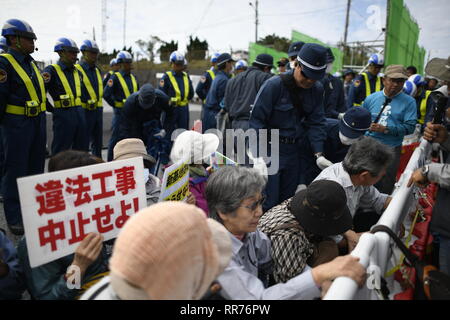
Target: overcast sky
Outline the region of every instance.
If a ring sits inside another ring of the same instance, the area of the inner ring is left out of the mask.
[[[207,39],[211,51],[221,52],[239,49],[248,50],[248,42],[255,41],[255,11],[246,0],[107,0],[106,51],[123,48],[124,5],[126,1],[126,46],[132,45],[136,50],[135,40],[148,39],[150,35],[155,35],[166,41],[174,40],[179,42],[179,50],[184,52],[190,35],[198,36],[202,40]],[[40,50],[32,55],[36,60],[57,60],[57,55],[52,50],[57,37],[71,37],[79,46],[85,38],[91,39],[94,27],[97,42],[102,49],[102,21],[101,0],[0,0],[0,20],[2,24],[9,18],[25,19],[33,28],[38,38],[36,45]],[[274,33],[290,39],[292,30],[298,30],[332,45],[343,39],[347,0],[259,0],[259,37]],[[426,58],[440,57],[444,58],[450,55],[450,0],[404,0],[421,29],[419,42],[427,51]],[[348,41],[384,39],[381,30],[385,25],[386,13],[386,0],[352,0]]]

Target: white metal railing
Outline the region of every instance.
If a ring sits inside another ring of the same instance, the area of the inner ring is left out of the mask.
[[[412,173],[418,168],[424,165],[431,151],[431,144],[423,139],[420,144],[415,150],[411,157],[405,170],[396,185],[391,202],[382,215],[377,224],[386,226],[395,232],[398,232],[399,228],[405,217],[415,206],[417,201],[414,196],[414,187],[408,188],[407,184]],[[387,266],[392,256],[391,241],[390,237],[384,232],[378,232],[374,234],[364,233],[361,237],[356,247],[350,254],[360,258],[360,262],[368,271],[379,270],[380,275],[384,275],[387,270]],[[356,282],[347,277],[340,277],[335,280],[323,299],[330,300],[374,299],[378,299],[376,293],[366,284],[362,288],[358,288]]]

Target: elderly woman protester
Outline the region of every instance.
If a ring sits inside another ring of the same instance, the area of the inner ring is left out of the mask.
[[[230,263],[225,270],[217,279],[222,288],[220,294],[227,299],[310,299],[320,296],[320,289],[322,285],[340,276],[346,276],[351,278],[361,285],[365,276],[365,270],[358,262],[359,258],[350,256],[338,257],[332,261],[318,266],[312,269],[308,267],[299,275],[284,283],[268,286],[267,275],[272,273],[271,242],[267,235],[256,229],[262,214],[262,204],[264,200],[262,194],[266,181],[256,170],[242,167],[224,167],[211,175],[206,188],[206,196],[211,217],[222,223],[231,235],[233,256]]]

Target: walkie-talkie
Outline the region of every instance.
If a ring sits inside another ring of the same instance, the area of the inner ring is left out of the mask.
[[[386,97],[386,99],[381,109],[374,122],[374,123],[378,123],[383,112],[386,107],[392,100],[391,98]]]

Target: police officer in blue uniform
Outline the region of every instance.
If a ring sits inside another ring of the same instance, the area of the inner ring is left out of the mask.
[[[250,128],[258,131],[262,129],[279,129],[279,152],[271,157],[279,156],[279,168],[277,174],[269,175],[266,187],[266,200],[262,209],[267,210],[294,195],[300,176],[300,163],[299,156],[302,151],[300,141],[307,134],[318,162],[328,161],[323,156],[323,145],[326,138],[326,123],[323,106],[323,87],[319,81],[325,76],[326,62],[326,48],[317,44],[307,43],[300,49],[295,65],[295,69],[271,78],[264,83],[257,96],[250,117]],[[270,145],[266,148],[270,152]],[[265,155],[258,153],[260,157]],[[252,150],[253,155],[257,154]]]
[[[0,53],[6,53],[8,51],[8,47],[6,38],[2,36],[0,38]]]
[[[3,171],[4,163],[4,151],[2,143],[2,136],[1,125],[0,128],[0,187],[3,175],[4,169]],[[0,37],[0,54],[3,53],[7,53],[8,49],[7,41],[5,37],[1,36]],[[4,201],[1,193],[1,186],[0,189],[0,202]]]
[[[103,131],[103,84],[100,70],[96,65],[97,59],[99,52],[98,46],[96,42],[92,40],[84,40],[80,48],[83,56],[81,62],[76,66],[83,76],[83,81],[85,96],[82,102],[82,106],[85,111],[89,143],[93,155],[101,158]]]
[[[34,41],[37,37],[29,24],[23,20],[8,19],[2,29],[2,36],[6,37],[9,48],[8,53],[0,55],[0,122],[3,135],[2,143],[5,151],[5,160],[4,175],[2,183],[2,189],[4,200],[4,210],[8,226],[11,232],[16,235],[22,235],[24,231],[16,179],[25,176],[43,173],[45,164],[46,132],[46,94],[44,81],[30,54],[35,51]]]
[[[53,51],[57,52],[60,58],[57,63],[47,66],[42,73],[46,87],[53,100],[53,106],[50,105],[48,109],[53,113],[53,139],[51,147],[52,156],[62,151],[70,149],[88,151],[88,140],[87,125],[84,111],[82,107],[82,99],[83,81],[81,72],[75,66],[79,50],[76,43],[72,40],[67,38],[58,38]]]
[[[133,93],[138,91],[139,87],[136,77],[131,73],[132,67],[132,57],[130,53],[126,51],[122,51],[117,54],[116,60],[120,67],[120,71],[113,74],[107,82],[104,92],[104,98],[113,109],[114,113],[112,124],[112,133],[109,142],[107,160],[112,162],[113,158],[113,150],[115,145],[119,140],[119,126],[120,118],[122,115],[122,109],[127,98]]]
[[[347,102],[347,107],[348,109],[354,106],[361,106],[366,97],[375,92],[380,91],[384,88],[381,78],[379,74],[384,65],[384,58],[382,54],[372,54],[368,62],[368,70],[360,74],[355,78],[353,83],[349,90]]]
[[[216,64],[217,66],[217,59],[220,54],[221,53],[214,53],[211,58],[211,68],[206,71],[205,72],[200,79],[199,83],[198,83],[196,88],[195,91],[200,99],[202,100],[202,115],[203,113],[203,106],[212,83],[216,75],[217,71]]]
[[[290,70],[295,68],[295,64],[297,59],[298,54],[300,50],[305,43],[301,41],[291,43],[288,49],[288,55],[289,63],[287,66],[287,70]]]
[[[187,73],[183,71],[185,58],[181,53],[175,51],[170,54],[169,60],[171,64],[172,70],[166,72],[160,80],[159,89],[163,91],[171,99],[171,103],[175,106],[174,119],[174,129],[189,129],[189,100],[193,99],[194,93],[192,83]]]
[[[342,162],[351,144],[355,142],[359,137],[363,136],[370,127],[371,123],[371,115],[369,111],[363,108],[357,107],[351,107],[343,116],[340,120],[328,118],[326,118],[327,124],[326,129],[327,133],[327,137],[324,143],[324,156],[333,163]],[[308,138],[305,138],[302,150],[308,151],[301,153],[301,171],[300,184],[308,185],[320,174],[321,170],[317,165],[315,160],[312,154],[311,145]]]
[[[223,107],[223,100],[225,95],[225,91],[227,83],[233,70],[234,62],[230,54],[226,53],[222,53],[217,59],[217,65],[218,71],[210,89],[207,96],[202,120],[202,129],[204,133],[206,130],[216,128],[216,116]]]
[[[325,116],[328,118],[338,119],[339,116],[343,116],[347,108],[345,102],[343,84],[340,79],[334,77],[331,73],[333,63],[335,59],[333,54],[330,48],[327,48],[327,65],[326,74],[321,81],[324,88],[324,102]]]
[[[114,58],[110,60],[110,66],[111,70],[104,74],[103,81],[103,87],[105,88],[109,79],[114,73],[119,71],[120,67],[120,66],[117,62],[116,58]]]

